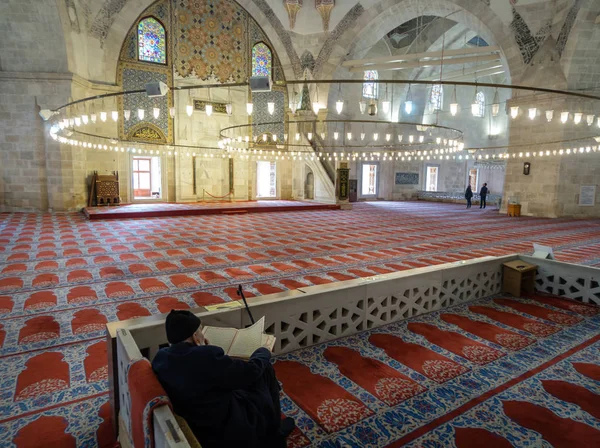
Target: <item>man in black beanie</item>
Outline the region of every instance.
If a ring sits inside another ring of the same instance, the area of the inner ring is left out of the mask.
[[[203,448],[224,447],[286,447],[285,439],[295,426],[291,418],[281,419],[279,396],[279,387],[274,370],[270,362],[271,354],[266,348],[258,348],[247,362],[226,356],[220,347],[211,346],[201,333],[201,320],[188,310],[172,310],[166,318],[166,333],[170,346],[159,351],[152,362],[153,369],[172,402],[175,412],[185,419]]]

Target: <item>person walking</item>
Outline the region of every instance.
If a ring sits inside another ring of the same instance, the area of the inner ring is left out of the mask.
[[[467,205],[466,209],[471,208],[471,199],[472,201],[473,193],[470,184],[467,187],[465,194],[465,198],[467,201]]]
[[[486,197],[488,193],[487,183],[484,183],[484,184],[480,191],[480,208],[486,208]]]

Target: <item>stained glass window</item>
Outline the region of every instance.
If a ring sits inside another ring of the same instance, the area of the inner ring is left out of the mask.
[[[485,96],[483,92],[479,91],[476,95],[475,101],[479,107],[474,111],[473,115],[477,117],[484,117],[485,111]]]
[[[443,86],[438,84],[432,86],[431,94],[430,99],[430,103],[432,111],[437,111],[442,110],[443,104]]]
[[[156,19],[151,16],[140,21],[138,25],[138,59],[142,61],[155,63],[166,64],[166,39],[165,30],[161,23]]]
[[[266,76],[271,77],[272,63],[272,55],[271,51],[267,45],[263,43],[257,43],[252,50],[252,76]]]
[[[378,84],[373,82],[363,82],[363,97],[368,98],[377,99],[378,95]],[[378,80],[378,72],[375,70],[366,70],[364,73],[364,81]]]

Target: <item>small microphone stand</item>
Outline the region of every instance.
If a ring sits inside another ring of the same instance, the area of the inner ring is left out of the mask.
[[[249,308],[245,297],[242,289],[242,285],[238,285],[238,288],[236,292],[238,296],[240,296],[242,299],[248,314],[253,325],[255,323],[254,319]]]

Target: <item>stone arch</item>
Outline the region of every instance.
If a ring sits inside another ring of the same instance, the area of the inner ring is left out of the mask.
[[[102,44],[103,49],[102,60],[102,68],[96,75],[95,79],[101,79],[108,82],[115,82],[120,51],[127,35],[132,25],[146,9],[150,7],[156,0],[141,0],[134,2],[126,2],[106,32],[106,36]],[[291,44],[284,45],[277,30],[268,16],[257,6],[253,0],[234,0],[251,16],[262,29],[270,42],[271,51],[277,55],[281,64],[286,78],[293,79],[295,75],[290,54],[300,61]],[[106,79],[107,74],[112,78]]]
[[[573,90],[596,89],[600,86],[600,57],[596,49],[600,44],[600,33],[593,31],[597,26],[593,20],[600,14],[600,6],[596,0],[582,0],[576,2],[568,13],[558,38],[557,46],[561,56],[561,64],[568,84],[568,88]],[[590,51],[590,49],[594,49],[596,55],[595,59],[587,57],[577,57],[581,53]]]
[[[417,0],[381,0],[362,14],[359,19],[346,29],[339,32],[339,37],[329,59],[334,63],[323,66],[323,70],[318,74],[318,78],[323,79],[329,78],[344,59],[357,59],[363,57],[368,51],[373,46],[398,24],[399,20],[404,22],[423,15],[434,15],[449,18],[467,27],[475,30],[487,41],[498,45],[502,50],[506,72],[515,80],[519,80],[525,68],[518,46],[511,32],[487,5],[479,0],[433,0],[427,3]]]

